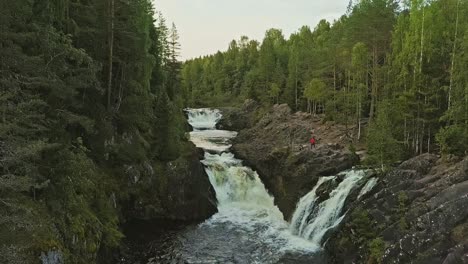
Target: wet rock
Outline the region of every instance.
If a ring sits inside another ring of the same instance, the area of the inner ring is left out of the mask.
[[[431,154],[424,154],[406,161],[401,164],[398,168],[401,170],[413,170],[418,171],[419,175],[423,175],[427,173],[435,164],[438,159],[439,158],[435,155]]]
[[[197,150],[180,158],[167,166],[167,196],[163,197],[163,204],[169,218],[180,220],[202,220],[206,219],[217,212],[216,201],[216,195],[202,164],[200,162]]]
[[[329,180],[331,181],[327,181],[318,187],[316,191],[317,199],[317,203],[320,203],[330,198],[330,193],[338,186],[339,182],[336,180]]]
[[[234,141],[232,151],[241,159],[258,172],[262,181],[275,198],[275,202],[283,213],[286,219],[290,219],[299,199],[314,187],[319,177],[324,176],[336,175],[337,173],[350,168],[359,162],[358,157],[345,148],[346,144],[344,127],[328,124],[324,126],[319,119],[315,118],[308,114],[300,113],[293,113],[287,105],[283,104],[274,106],[255,123],[242,130]],[[308,142],[313,130],[318,142],[315,148],[311,148]],[[245,118],[252,121],[257,113],[249,112]]]
[[[202,153],[191,144],[189,149],[180,157],[176,160],[163,164],[158,164],[158,168],[157,172],[150,170],[144,166],[134,166],[137,170],[140,176],[139,181],[132,186],[133,190],[136,194],[131,202],[129,213],[129,218],[150,219],[172,219],[186,221],[197,221],[206,219],[217,212],[216,201],[216,195],[202,164],[199,159],[203,158]]]
[[[245,101],[242,107],[238,108],[234,107],[220,108],[223,116],[216,126],[218,130],[219,129],[234,131],[239,131],[243,129],[249,128],[255,124],[256,118],[255,114],[254,114],[259,107],[259,104],[255,101],[250,99]]]
[[[451,249],[450,248],[450,252],[444,260],[445,261],[441,264],[463,264],[468,262],[468,245],[458,245]]]
[[[458,161],[442,159],[434,155],[425,154],[406,161],[396,168],[381,177],[382,183],[375,187],[375,195],[369,196],[360,204],[350,209],[350,216],[359,206],[368,212],[367,220],[373,225],[368,227],[360,226],[367,232],[355,233],[352,228],[357,228],[361,220],[350,217],[346,218],[342,229],[332,236],[327,247],[335,263],[341,263],[346,259],[354,258],[353,262],[359,262],[356,255],[368,260],[369,242],[380,237],[385,241],[385,247],[379,259],[384,263],[467,263],[467,251],[466,247],[468,240],[468,183],[467,174],[468,158]],[[339,247],[344,241],[353,241],[349,248],[359,248],[359,255]],[[337,247],[340,254],[335,254]]]
[[[63,254],[59,251],[50,251],[46,252],[42,252],[40,258],[42,262],[42,264],[62,264],[64,263],[63,258]]]

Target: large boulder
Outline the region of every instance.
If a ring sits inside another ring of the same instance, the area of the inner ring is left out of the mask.
[[[250,99],[245,101],[241,107],[230,107],[220,108],[223,116],[217,125],[218,129],[234,131],[239,131],[250,127],[254,125],[256,118],[255,112],[259,109],[259,104],[255,101]]]
[[[183,153],[177,160],[167,162],[154,164],[153,166],[143,164],[136,166],[130,166],[126,169],[129,180],[131,195],[129,207],[128,218],[147,219],[170,219],[193,222],[204,220],[217,212],[215,192],[204,169],[200,161],[200,150],[195,147],[192,143],[188,143]]]
[[[168,179],[167,190],[167,196],[164,196],[163,203],[169,217],[170,218],[181,220],[204,220],[208,218],[212,215],[217,212],[217,204],[215,192],[211,184],[203,166],[200,161],[198,152],[196,151],[180,159],[167,164]]]

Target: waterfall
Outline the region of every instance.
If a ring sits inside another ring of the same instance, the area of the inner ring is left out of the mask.
[[[296,252],[314,254],[318,251],[326,233],[334,229],[344,217],[342,211],[349,194],[363,183],[366,172],[352,170],[337,176],[321,177],[311,192],[301,198],[293,215],[291,223],[285,221],[283,215],[274,202],[274,198],[269,194],[256,172],[246,166],[229,151],[231,146],[230,141],[237,136],[236,132],[216,129],[216,124],[222,117],[221,111],[213,109],[186,109],[189,121],[194,130],[190,134],[190,140],[198,147],[204,149],[205,155],[202,161],[210,181],[215,191],[218,203],[218,213],[200,225],[201,234],[211,242],[208,251],[221,245],[223,251],[235,245],[228,245],[239,239],[245,242],[235,244],[236,249],[244,250],[242,243],[246,243],[247,256],[252,257],[251,248],[255,248],[254,258],[261,263],[266,259],[270,259],[265,263],[278,263],[280,255]],[[328,199],[324,200],[317,193],[324,184],[337,187],[333,190],[326,190],[330,193]],[[362,195],[369,191],[376,183],[368,183],[361,191]],[[224,236],[235,236],[234,240],[226,241]],[[225,230],[223,234],[219,235],[219,230]],[[203,246],[198,252],[205,252]],[[338,178],[343,180],[338,184]]]
[[[314,189],[300,200],[294,213],[291,224],[292,232],[317,244],[321,244],[324,236],[328,231],[333,229],[340,223],[343,218],[342,211],[346,200],[351,191],[357,187],[366,174],[366,171],[361,171],[351,170],[344,173],[344,179],[330,194],[328,199],[316,205],[317,198],[316,190],[325,182],[332,180],[335,180],[335,177],[324,177],[319,180]]]
[[[235,158],[234,154],[229,152],[230,142],[237,134],[236,132],[216,129],[216,123],[221,119],[222,115],[217,109],[186,109],[189,122],[194,129],[190,134],[190,139],[196,146],[205,150],[204,158],[202,161],[210,181],[216,193],[218,212],[202,224],[205,228],[210,227],[215,228],[220,225],[229,229],[234,229],[238,232],[246,232],[246,236],[254,238],[263,246],[268,245],[268,252],[273,251],[277,253],[291,251],[314,252],[318,250],[319,246],[307,240],[292,234],[289,228],[289,223],[284,220],[284,216],[274,203],[274,198],[269,194],[257,173],[250,168],[243,165],[241,160]]]
[[[216,125],[222,117],[222,115],[220,111],[216,109],[200,108],[202,109],[185,109],[188,115],[188,121],[192,127],[196,130],[204,130],[208,129],[212,130],[215,129]]]
[[[292,232],[296,235],[302,234],[304,230],[308,223],[309,219],[314,218],[316,215],[317,211],[313,211],[316,210],[315,203],[318,198],[316,194],[316,190],[324,183],[331,180],[333,180],[337,177],[323,177],[319,179],[319,180],[313,190],[301,198],[293,215],[291,222],[291,226],[290,227]]]
[[[378,178],[374,177],[370,179],[369,179],[365,185],[362,189],[358,196],[358,200],[363,196],[369,192],[374,188],[378,181]]]
[[[237,136],[237,132],[222,130],[217,130],[216,127],[217,122],[223,117],[220,111],[215,109],[186,109],[189,124],[193,127],[194,131],[190,132],[190,139],[197,147],[201,148],[210,153],[221,153],[227,151],[231,147],[230,140]]]

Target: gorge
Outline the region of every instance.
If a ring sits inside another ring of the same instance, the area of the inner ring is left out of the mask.
[[[334,8],[333,1],[305,1],[301,4],[284,1],[257,1],[255,6],[231,0],[229,9],[218,1],[128,0],[0,0],[0,264],[120,264],[239,263],[292,264],[297,263],[336,264],[468,264],[468,0],[353,0],[331,19],[324,11],[312,16],[310,5]],[[202,52],[191,58],[184,55],[201,41],[204,49],[214,43],[209,37],[218,38],[232,30],[239,34],[245,15],[249,16],[248,28],[265,32],[264,38],[243,36],[230,42],[225,50]],[[258,28],[263,21],[279,27],[279,19],[291,26],[294,19],[303,19],[301,28]],[[181,20],[171,25],[165,16],[164,4],[170,4]],[[280,12],[273,22],[263,19],[271,12]],[[183,19],[197,30],[186,31]],[[195,40],[181,47],[191,33]],[[236,21],[226,26],[225,19]],[[211,26],[224,33],[219,35]]]
[[[182,263],[328,263],[327,256],[322,247],[344,217],[345,213],[345,203],[349,204],[350,193],[355,193],[351,199],[356,199],[356,193],[368,192],[371,188],[363,188],[368,182],[369,171],[360,170],[348,170],[336,176],[320,177],[313,190],[299,201],[291,220],[285,220],[283,213],[277,207],[272,196],[265,188],[258,174],[229,152],[231,140],[237,136],[237,132],[216,129],[216,125],[222,117],[222,113],[215,109],[186,109],[188,120],[193,130],[190,134],[190,140],[205,151],[202,162],[212,185],[216,193],[218,212],[199,225],[189,227],[173,236],[170,241],[158,247],[165,248],[169,242],[170,252],[160,253],[150,258],[153,264],[174,261]],[[321,198],[316,191],[326,182],[335,182],[323,191]],[[326,194],[330,197],[322,197]]]

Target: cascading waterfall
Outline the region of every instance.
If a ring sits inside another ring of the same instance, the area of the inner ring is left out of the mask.
[[[375,187],[378,182],[378,178],[374,177],[370,179],[369,179],[362,189],[358,196],[358,200],[359,199],[369,192]]]
[[[188,121],[192,126],[195,130],[203,130],[207,129],[211,130],[215,129],[216,125],[222,117],[221,111],[220,111],[216,109],[186,109],[186,111],[188,115]]]
[[[220,110],[210,109],[187,109],[188,119],[194,130],[190,134],[191,141],[198,147],[205,150],[203,164],[216,193],[218,204],[218,212],[202,224],[186,241],[193,241],[185,246],[188,258],[199,263],[211,263],[211,261],[231,262],[241,255],[242,263],[281,263],[281,258],[286,255],[299,256],[298,260],[308,263],[317,263],[317,252],[325,234],[339,224],[343,218],[342,211],[346,200],[351,191],[359,186],[365,176],[365,171],[347,171],[343,177],[323,177],[319,179],[313,190],[303,197],[299,202],[290,224],[285,221],[282,214],[274,203],[274,199],[267,191],[256,172],[245,166],[229,152],[231,146],[230,140],[237,136],[236,132],[215,129],[216,125],[222,116]],[[319,203],[317,191],[323,184],[337,180],[337,178],[344,178],[330,194],[328,199]],[[365,193],[373,188],[369,183],[361,192]],[[194,252],[203,252],[203,254],[192,258]],[[236,255],[232,257],[226,257],[226,251]]]
[[[230,229],[235,228],[236,232],[246,233],[249,239],[255,239],[255,247],[265,248],[261,254],[267,254],[296,251],[313,253],[319,249],[318,245],[292,234],[289,228],[289,223],[285,221],[282,213],[274,203],[274,199],[267,191],[256,172],[242,164],[241,160],[235,158],[233,154],[228,152],[231,146],[229,142],[238,133],[230,131],[218,130],[214,127],[221,117],[221,113],[217,110],[207,109],[187,109],[190,124],[194,130],[190,134],[190,139],[196,146],[205,150],[205,155],[202,161],[210,181],[215,190],[218,203],[218,212],[201,225],[208,230],[208,227],[215,229],[221,225]],[[263,255],[258,257],[259,263],[267,257]]]
[[[227,151],[231,146],[228,142],[238,134],[236,132],[223,130],[217,130],[216,127],[217,122],[221,119],[222,115],[220,111],[215,109],[187,109],[188,119],[189,124],[193,127],[193,131],[190,134],[191,141],[198,147],[203,149],[208,152],[215,153],[221,153]]]
[[[292,232],[296,235],[301,235],[309,223],[310,220],[315,218],[317,211],[315,205],[318,198],[316,194],[317,189],[324,183],[331,180],[335,180],[337,177],[323,177],[319,179],[319,180],[313,190],[301,198],[294,213],[292,218],[290,227]]]
[[[318,198],[316,192],[317,190],[324,182],[337,179],[334,177],[324,177],[320,179],[312,191],[302,198],[299,202],[296,210],[293,216],[291,226],[292,232],[317,244],[321,244],[324,236],[328,231],[334,228],[340,223],[343,218],[342,211],[346,200],[351,191],[355,188],[357,188],[362,179],[365,178],[366,171],[361,171],[351,170],[344,173],[344,178],[337,188],[332,191],[329,198],[319,204],[315,204]]]

